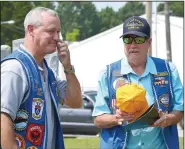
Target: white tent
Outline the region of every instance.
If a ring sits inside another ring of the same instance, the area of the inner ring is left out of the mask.
[[[71,56],[71,60],[73,65],[75,65],[76,74],[79,80],[81,85],[84,90],[91,89],[96,89],[98,81],[100,71],[108,64],[122,58],[124,55],[124,46],[121,39],[119,38],[122,33],[122,29],[123,25],[122,24],[113,28],[82,41],[81,42],[69,45]],[[174,63],[179,71],[180,76],[182,81],[183,77],[183,41],[184,43],[183,36],[183,18],[175,17],[170,17],[171,38],[172,58],[173,63]],[[152,36],[153,40],[152,47],[152,56],[158,56],[156,57],[167,59],[166,49],[166,45],[165,22],[165,17],[162,15],[157,15],[156,18],[153,14],[152,23]],[[141,16],[145,18],[145,15]],[[157,46],[157,52],[156,49],[156,44]]]

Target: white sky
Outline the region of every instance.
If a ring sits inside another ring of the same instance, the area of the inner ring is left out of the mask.
[[[98,11],[101,11],[102,8],[111,7],[115,10],[113,11],[118,11],[118,9],[122,7],[127,3],[125,2],[92,2],[96,7]]]
[[[124,6],[127,2],[92,2],[96,7],[98,11],[101,11],[102,8],[111,7],[115,10],[113,11],[118,11],[119,9],[120,8]],[[157,5],[161,2],[152,2],[152,12],[153,12],[157,11],[155,10],[156,6]],[[144,1],[143,3],[145,3]]]

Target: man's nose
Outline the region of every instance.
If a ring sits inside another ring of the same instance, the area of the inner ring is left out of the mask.
[[[137,43],[136,43],[134,39],[131,44],[130,42],[130,46],[134,46],[135,47]]]
[[[55,32],[53,36],[54,41],[55,40],[58,40],[60,37],[58,32]]]

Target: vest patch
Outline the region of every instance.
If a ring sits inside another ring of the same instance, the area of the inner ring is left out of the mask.
[[[37,120],[41,119],[43,111],[44,103],[44,101],[40,98],[33,98],[32,105],[32,117],[36,120]]]
[[[19,148],[20,149],[25,149],[25,141],[22,136],[19,135],[15,133],[15,135],[16,143]]]
[[[43,88],[39,88],[38,85],[37,81],[35,79],[35,88],[37,92],[38,97],[39,96],[42,96],[42,92],[43,94],[42,89]]]
[[[40,146],[42,142],[42,138],[44,131],[44,127],[43,125],[35,124],[29,124],[27,130],[26,135],[26,139],[32,143],[34,145]]]
[[[28,111],[27,111],[23,109],[19,109],[16,115],[16,118],[14,122],[14,129],[18,131],[22,131],[25,130],[28,123],[29,114]]]
[[[115,80],[114,79],[113,86],[113,87],[115,90],[120,87],[130,82],[126,79],[122,77],[120,77],[118,78]]]
[[[168,94],[164,94],[159,97],[160,104],[164,105],[162,106],[168,107],[169,103],[169,95]]]
[[[163,86],[168,84],[168,80],[165,79],[165,77],[160,76],[162,77],[155,77],[154,85],[155,84],[156,85],[160,85],[160,87],[165,87]]]
[[[158,72],[157,75],[154,76],[168,76],[168,72],[166,71],[162,72]]]
[[[26,149],[38,149],[38,148],[34,146],[31,146]]]

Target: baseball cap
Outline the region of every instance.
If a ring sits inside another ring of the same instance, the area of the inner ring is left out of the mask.
[[[131,34],[136,35],[142,37],[150,37],[150,26],[147,21],[147,20],[138,16],[133,16],[124,21],[123,28],[123,34],[124,35],[120,36],[120,38],[126,35]]]
[[[148,103],[145,96],[146,96],[146,90],[142,87],[136,84],[137,83],[132,83],[130,84],[126,84],[120,87],[116,90],[116,104],[119,109],[125,112],[132,113],[134,114],[134,117],[133,121],[137,119],[139,117],[145,112],[146,112],[149,107]],[[131,122],[130,120],[129,122]]]

